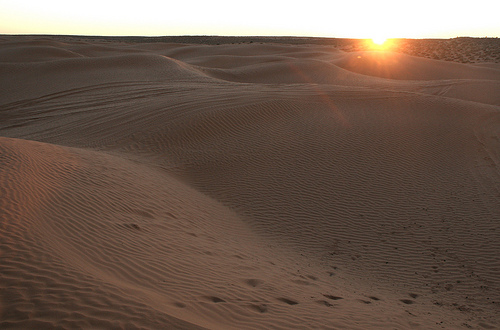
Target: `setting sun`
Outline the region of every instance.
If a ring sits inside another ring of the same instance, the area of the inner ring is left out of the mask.
[[[394,41],[394,39],[391,39],[383,37],[374,37],[371,39],[367,39],[367,45],[370,49],[375,50],[388,50],[393,47]]]
[[[381,37],[374,37],[376,38],[372,38],[372,42],[377,45],[381,46],[384,45],[384,44],[387,40],[387,38]]]

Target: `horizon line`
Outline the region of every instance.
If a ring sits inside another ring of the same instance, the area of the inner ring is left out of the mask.
[[[345,37],[323,36],[290,35],[231,35],[203,34],[155,35],[121,35],[75,34],[62,34],[40,33],[0,33],[0,36],[43,36],[66,37],[91,37],[114,38],[157,38],[180,37],[198,37],[233,38],[303,38],[326,39],[337,39],[360,40],[368,40],[373,39],[368,37]],[[441,40],[465,38],[478,39],[498,39],[498,36],[482,36],[484,37],[462,35],[464,36],[448,37],[402,37],[386,38],[389,40],[405,39],[410,40]]]

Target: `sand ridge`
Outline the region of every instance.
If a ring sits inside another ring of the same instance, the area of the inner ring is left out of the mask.
[[[353,49],[346,51],[337,45],[244,42],[215,44],[185,43],[183,37],[163,43],[66,37],[2,36],[0,52],[0,177],[1,205],[0,328],[211,328],[246,329],[269,328],[400,328],[497,328],[500,298],[500,208],[500,98],[500,68],[497,64],[479,65],[449,62],[397,53]]]

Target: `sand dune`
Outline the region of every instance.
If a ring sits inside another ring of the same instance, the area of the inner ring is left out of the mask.
[[[3,36],[0,54],[0,177],[1,205],[0,328],[149,328],[210,329],[314,328],[368,329],[495,328],[500,326],[500,68],[497,64],[479,65],[453,63],[390,52],[347,52],[325,45],[252,44],[222,45],[85,41],[60,38]]]
[[[392,52],[387,52],[373,51],[371,52],[355,52],[347,54],[336,62],[337,65],[351,71],[367,75],[371,75],[390,79],[413,80],[471,79],[499,80],[500,76],[500,72],[496,70],[458,63],[448,62],[411,56],[404,54]]]

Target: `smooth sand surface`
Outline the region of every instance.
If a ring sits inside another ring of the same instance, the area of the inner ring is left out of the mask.
[[[459,63],[389,51],[347,50],[327,45],[247,42],[238,44],[143,43],[80,38],[0,36],[0,329],[85,328],[208,329],[461,329],[491,329],[500,327],[500,63]]]

